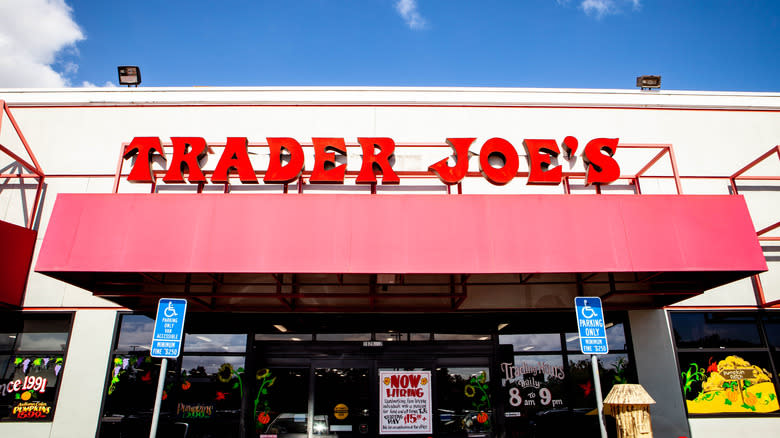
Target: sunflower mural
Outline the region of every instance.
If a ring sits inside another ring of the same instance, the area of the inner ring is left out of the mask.
[[[483,428],[490,428],[490,417],[488,413],[492,410],[489,393],[489,383],[487,380],[487,375],[485,371],[481,371],[478,375],[472,376],[464,387],[464,395],[469,398],[474,411],[478,413],[474,416],[469,416],[464,418],[465,426],[470,429],[474,425],[468,423],[478,422]]]
[[[261,431],[271,420],[270,412],[271,412],[270,402],[267,396],[272,386],[274,385],[276,378],[268,368],[257,370],[256,375],[255,375],[258,387],[257,391],[257,395],[254,401],[254,411],[255,427],[257,431]]]
[[[238,397],[240,398],[243,393],[243,382],[242,375],[244,372],[244,368],[242,367],[235,369],[231,363],[223,363],[219,368],[215,376],[220,383],[225,384],[230,388],[230,391],[221,391],[222,387],[217,389],[214,401],[217,402],[226,400],[230,395],[232,391],[238,390]]]

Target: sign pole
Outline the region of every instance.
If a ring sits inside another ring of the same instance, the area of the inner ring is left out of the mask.
[[[162,397],[167,371],[167,358],[163,358],[161,361],[159,379],[158,377],[158,382],[151,426],[149,437],[152,438],[156,438],[159,419],[159,415],[161,407]]]
[[[593,381],[595,388],[594,394],[596,399],[599,426],[601,438],[607,438],[607,434],[603,409],[603,404],[597,354],[608,354],[609,350],[603,307],[600,297],[575,297],[575,308],[577,320],[579,342],[582,354],[591,354]]]
[[[156,438],[163,393],[167,371],[168,359],[177,359],[180,353],[183,336],[187,303],[186,299],[160,298],[158,305],[150,350],[150,357],[161,358],[160,371],[149,438]]]
[[[607,438],[607,434],[603,409],[603,403],[598,366],[598,359],[596,354],[591,355],[592,368],[594,383],[595,394],[597,405],[599,427],[600,429],[601,438]]]

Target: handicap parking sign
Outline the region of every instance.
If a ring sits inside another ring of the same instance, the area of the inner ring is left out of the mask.
[[[604,316],[601,299],[597,297],[575,297],[575,306],[581,351],[584,354],[606,354],[609,352],[607,340]]]
[[[164,298],[159,300],[152,341],[151,352],[151,357],[170,358],[177,358],[181,350],[181,344],[183,333],[187,301],[184,299],[176,299]]]

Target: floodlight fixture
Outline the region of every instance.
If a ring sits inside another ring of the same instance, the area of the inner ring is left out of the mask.
[[[117,69],[118,69],[119,83],[121,85],[133,86],[137,87],[141,82],[141,77],[140,68],[137,66],[118,66]]]
[[[648,89],[660,89],[661,85],[661,76],[649,75],[645,75],[637,77],[636,82],[636,86],[641,88],[643,90]]]

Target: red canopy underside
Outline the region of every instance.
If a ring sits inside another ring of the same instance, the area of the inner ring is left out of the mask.
[[[465,285],[464,275],[505,274],[650,273],[654,279],[676,281],[682,293],[698,292],[768,269],[742,196],[692,195],[320,195],[281,194],[63,194],[58,196],[35,269],[97,293],[116,292],[117,299],[156,283],[163,284],[178,274],[206,274],[217,280],[226,276],[273,274],[276,282],[285,285],[284,274],[370,274],[394,274],[438,276],[454,273]],[[136,288],[128,287],[130,277],[140,281]],[[653,290],[652,283],[636,289]],[[121,279],[113,289],[111,279]]]

